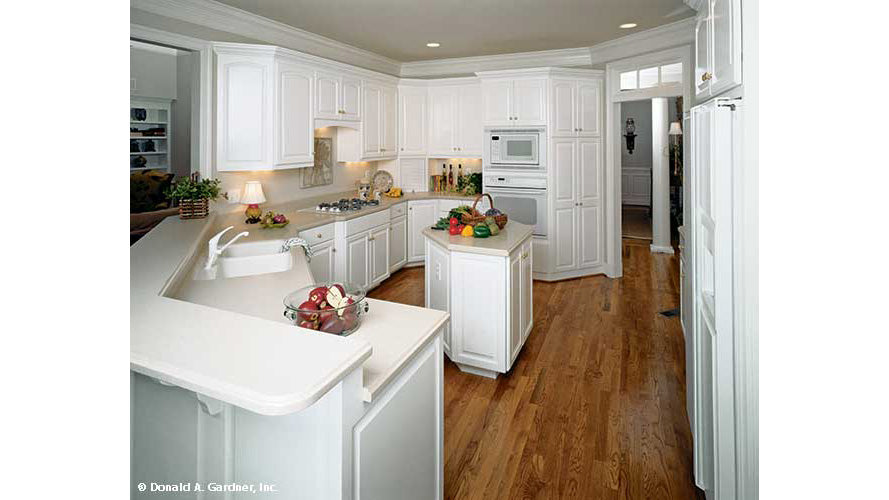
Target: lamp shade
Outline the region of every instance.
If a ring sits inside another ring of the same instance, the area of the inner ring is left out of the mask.
[[[676,121],[671,123],[670,126],[668,134],[671,135],[682,135],[682,132],[680,122]]]
[[[264,203],[266,200],[261,185],[260,181],[248,181],[245,185],[240,202],[243,204],[257,204]]]

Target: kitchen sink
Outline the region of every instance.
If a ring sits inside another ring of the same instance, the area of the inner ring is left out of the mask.
[[[217,277],[228,278],[280,272],[290,270],[293,264],[290,250],[283,250],[284,240],[261,241],[232,244],[225,249],[217,260]]]

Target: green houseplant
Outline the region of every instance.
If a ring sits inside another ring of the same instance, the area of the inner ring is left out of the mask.
[[[181,178],[175,182],[168,192],[168,196],[172,199],[178,202],[180,218],[183,219],[205,218],[209,213],[209,201],[217,199],[220,194],[220,189],[221,181],[217,179],[208,179],[198,180],[198,175],[191,175],[193,176]]]

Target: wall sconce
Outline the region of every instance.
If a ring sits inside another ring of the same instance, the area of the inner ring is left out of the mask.
[[[635,131],[636,127],[633,118],[627,118],[625,126],[625,136],[627,149],[629,154],[633,154],[633,151],[635,147],[635,138],[636,136]]]

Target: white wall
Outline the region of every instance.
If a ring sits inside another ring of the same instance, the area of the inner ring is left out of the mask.
[[[130,78],[135,80],[135,89],[131,88],[131,95],[173,99],[177,99],[177,65],[176,50],[171,50],[163,52],[143,49],[131,45],[130,56]]]
[[[650,185],[652,162],[652,135],[651,100],[626,102],[621,104],[621,135],[623,135],[627,118],[633,118],[636,126],[635,148],[631,155],[628,151],[625,138],[621,138],[621,166],[622,198],[623,204],[650,206]]]
[[[184,51],[176,56],[176,93],[177,97],[172,106],[172,137],[171,170],[177,177],[190,175],[191,171],[192,110],[193,100],[193,79],[199,63],[199,54]]]

